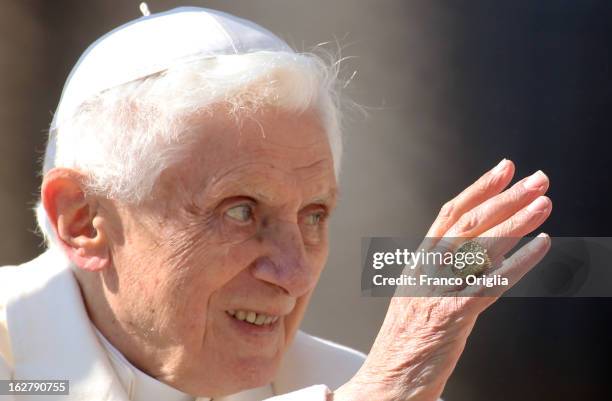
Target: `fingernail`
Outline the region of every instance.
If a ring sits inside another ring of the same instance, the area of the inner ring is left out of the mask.
[[[527,210],[531,212],[541,212],[547,209],[548,208],[548,204],[549,202],[547,198],[543,196],[540,196],[530,204],[527,206]]]
[[[545,174],[540,170],[538,170],[538,171],[526,179],[523,184],[526,189],[533,190],[538,189],[545,185],[547,180],[547,178]]]
[[[551,239],[549,235],[543,232],[536,236],[538,237],[535,238],[538,238],[548,246],[550,245]]]
[[[498,164],[492,171],[493,174],[497,175],[503,172],[505,169],[507,165],[507,159],[503,158]]]

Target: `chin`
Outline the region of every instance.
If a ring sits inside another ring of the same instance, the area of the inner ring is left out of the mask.
[[[282,355],[274,358],[264,357],[255,357],[237,358],[232,362],[223,367],[218,366],[209,366],[198,369],[199,373],[192,375],[188,385],[178,389],[192,395],[210,397],[214,398],[226,396],[250,389],[265,386],[273,381],[280,366]]]
[[[273,359],[260,357],[253,357],[241,360],[237,371],[233,372],[235,378],[240,385],[236,392],[263,386],[268,384],[273,381],[279,369],[282,358],[280,356]]]

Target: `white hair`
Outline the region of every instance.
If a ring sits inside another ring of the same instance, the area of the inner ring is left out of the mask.
[[[326,62],[316,54],[261,51],[240,55],[223,55],[180,64],[159,73],[106,90],[81,104],[69,120],[50,131],[43,167],[43,175],[54,167],[75,168],[86,175],[85,190],[135,205],[148,198],[162,172],[183,158],[190,144],[189,127],[184,126],[186,117],[217,104],[228,105],[232,114],[239,118],[245,112],[253,112],[266,105],[276,106],[289,111],[302,112],[308,109],[316,109],[327,133],[333,158],[335,174],[339,178],[342,149],[341,122],[338,91],[338,63]],[[40,201],[36,208],[38,225],[49,247],[58,243],[45,210]]]

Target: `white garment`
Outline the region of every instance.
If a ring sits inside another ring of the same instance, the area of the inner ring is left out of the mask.
[[[26,380],[41,379],[69,379],[70,396],[0,396],[1,401],[51,400],[74,401],[135,401],[133,386],[143,386],[142,391],[154,391],[166,385],[149,377],[154,382],[148,381],[133,370],[126,375],[124,367],[131,369],[129,365],[115,362],[97,334],[87,315],[78,285],[71,269],[63,256],[48,251],[24,265],[0,268],[0,379]],[[311,336],[300,331],[286,353],[278,373],[271,385],[220,398],[213,401],[325,401],[329,389],[337,388],[352,377],[362,364],[365,355],[354,350]],[[179,394],[166,389],[169,401]],[[158,396],[163,393],[157,392],[154,400],[166,401]],[[195,401],[208,401],[205,397]]]
[[[178,390],[148,375],[131,364],[103,335],[96,327],[92,325],[102,345],[105,349],[114,370],[127,393],[129,399],[135,401],[146,401],[158,399],[166,401],[194,401],[194,397]],[[201,401],[209,401],[211,400],[202,398]]]

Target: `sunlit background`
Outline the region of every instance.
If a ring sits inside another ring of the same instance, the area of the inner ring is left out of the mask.
[[[542,168],[550,177],[554,212],[544,229],[556,236],[610,236],[612,198],[610,174],[610,116],[612,112],[612,1],[489,1],[313,0],[303,1],[148,1],[152,13],[183,5],[197,5],[226,11],[252,20],[272,30],[298,50],[309,51],[323,41],[330,52],[341,50],[343,77],[354,77],[343,93],[365,111],[346,113],[346,153],[341,183],[341,203],[332,224],[331,256],[303,325],[304,330],[367,352],[384,316],[388,300],[360,296],[360,237],[381,236],[424,235],[441,205],[504,157],[514,159],[520,177]],[[44,150],[47,128],[69,70],[89,44],[107,31],[140,15],[137,1],[88,1],[0,0],[0,265],[23,263],[41,252],[41,239],[33,233],[35,226],[32,211],[40,183],[38,160]],[[612,302],[605,299],[503,299],[483,314],[445,391],[445,401],[513,400],[608,400]]]

